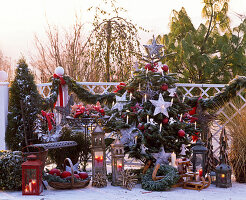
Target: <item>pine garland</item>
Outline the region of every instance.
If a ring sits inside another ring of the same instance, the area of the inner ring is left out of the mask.
[[[205,99],[200,99],[199,102],[204,110],[211,109],[218,109],[222,107],[231,100],[236,97],[238,91],[243,88],[246,88],[246,77],[244,76],[239,76],[229,82],[229,84],[225,86],[225,87],[222,91],[218,93],[213,97],[212,97]],[[189,98],[189,99],[186,103],[192,107],[196,105],[199,98],[200,97],[191,97],[193,98]]]
[[[178,182],[179,178],[180,178],[178,174],[177,169],[169,165],[161,165],[158,171],[157,176],[165,176],[164,178],[156,181],[153,181],[152,178],[153,168],[149,169],[145,175],[143,175],[142,180],[142,188],[146,190],[153,191],[165,191],[170,189],[172,185],[174,185]]]
[[[98,101],[101,103],[103,102],[106,103],[112,103],[114,100],[115,93],[104,94],[98,95],[100,94],[93,94],[88,91],[81,86],[74,80],[68,76],[63,76],[63,78],[68,86],[69,90],[70,90],[75,93],[80,100],[84,102],[94,104]],[[51,93],[49,97],[45,99],[43,99],[43,104],[44,108],[43,109],[53,108],[54,103],[57,101],[59,87],[60,81],[61,80],[53,77],[51,78],[52,84],[51,89]]]

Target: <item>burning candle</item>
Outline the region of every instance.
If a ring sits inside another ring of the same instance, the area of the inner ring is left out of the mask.
[[[33,192],[36,192],[37,188],[37,183],[35,178],[33,181],[32,179],[32,188]]]
[[[184,95],[182,102],[183,104],[185,100],[185,96]]]
[[[135,136],[135,144],[137,144],[137,136]]]
[[[132,93],[130,93],[130,102],[132,98]]]
[[[128,124],[129,116],[127,114],[126,120],[126,124]]]
[[[196,129],[196,121],[195,123],[195,131]]]
[[[173,104],[173,97],[171,100],[171,107]]]
[[[147,101],[147,95],[146,94],[144,95],[145,101],[146,103]]]
[[[148,71],[148,67],[146,70],[146,76],[147,78]]]
[[[182,117],[183,115],[181,113],[180,118],[180,123],[182,119]]]
[[[119,164],[117,167],[118,172],[119,171],[122,171],[122,164]]]
[[[199,171],[199,176],[202,177],[203,175],[203,170],[201,168]]]
[[[176,167],[176,154],[173,152],[171,155],[171,165],[174,167]]]
[[[160,125],[160,133],[162,129],[162,122]]]
[[[149,115],[147,115],[147,123],[149,123]]]
[[[25,187],[25,192],[28,193],[29,191],[29,187],[28,183]]]
[[[98,155],[100,156],[96,155],[95,158],[95,167],[102,167],[103,165],[103,156]]]
[[[33,190],[32,185],[32,181],[30,181],[29,184],[29,190],[32,194]]]

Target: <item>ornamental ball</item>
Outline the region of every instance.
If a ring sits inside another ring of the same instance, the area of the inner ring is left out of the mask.
[[[164,72],[168,72],[169,67],[167,66],[169,65],[164,64],[162,67],[162,69]]]
[[[168,89],[168,85],[167,84],[163,84],[161,87],[162,92],[163,91],[167,91]]]
[[[62,76],[64,73],[64,68],[60,66],[58,66],[55,70],[55,74],[56,74],[60,76]]]
[[[185,131],[181,129],[178,131],[178,136],[180,137],[184,137],[185,135]]]

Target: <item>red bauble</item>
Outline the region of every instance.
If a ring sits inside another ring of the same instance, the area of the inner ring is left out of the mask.
[[[151,70],[153,68],[151,64],[149,63],[145,65],[145,69]]]
[[[49,174],[59,176],[61,175],[61,171],[58,169],[55,168],[51,170],[50,169]]]
[[[162,67],[162,69],[164,72],[168,72],[169,67],[167,66],[169,65],[164,64]]]
[[[74,177],[78,179],[80,179],[80,176],[78,174],[74,174]]]
[[[164,118],[162,121],[163,124],[168,124],[169,120],[168,118]]]
[[[81,172],[80,171],[79,176],[81,179],[85,179],[88,178],[88,174],[85,172]]]
[[[65,171],[63,171],[61,175],[61,178],[65,178],[71,176],[71,172]]]
[[[180,137],[184,137],[185,135],[185,131],[181,129],[178,131],[178,136]]]
[[[137,127],[139,130],[144,130],[144,125],[140,123],[139,123]]]
[[[167,84],[163,84],[161,87],[162,92],[163,91],[167,91],[168,87],[168,85]]]

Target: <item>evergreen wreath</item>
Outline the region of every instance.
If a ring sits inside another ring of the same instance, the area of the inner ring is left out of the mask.
[[[164,178],[153,182],[152,175],[154,169],[152,168],[147,171],[147,173],[142,176],[142,182],[141,180],[142,187],[143,189],[151,191],[165,191],[170,189],[172,185],[175,185],[178,181],[180,177],[178,174],[178,173],[177,169],[169,165],[161,165],[157,173],[157,176],[165,176]]]

